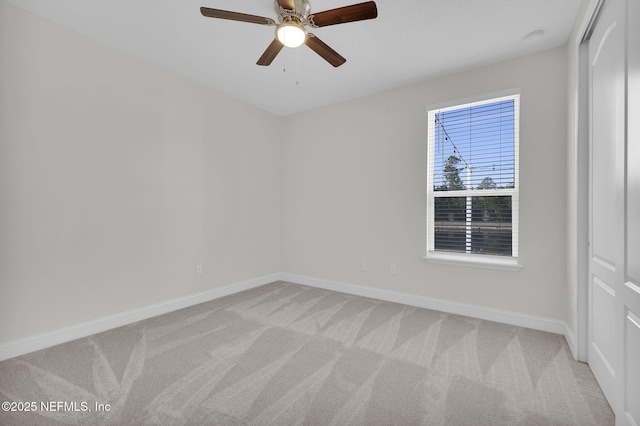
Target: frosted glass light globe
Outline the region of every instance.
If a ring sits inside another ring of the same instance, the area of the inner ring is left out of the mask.
[[[306,40],[307,34],[303,27],[295,22],[290,21],[280,24],[277,29],[276,33],[278,40],[284,45],[288,47],[293,48],[297,47],[303,44]]]

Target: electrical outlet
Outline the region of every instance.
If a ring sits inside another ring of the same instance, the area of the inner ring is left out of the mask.
[[[203,268],[202,265],[196,265],[196,276],[201,276],[203,272]]]
[[[391,264],[390,267],[389,271],[391,275],[396,275],[397,273],[397,266],[395,264]]]
[[[364,261],[362,261],[362,271],[367,271],[368,267],[368,264],[366,260]]]

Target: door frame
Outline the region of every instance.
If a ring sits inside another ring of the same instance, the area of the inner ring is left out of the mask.
[[[575,334],[574,351],[573,355],[578,361],[587,362],[588,344],[589,268],[588,247],[589,219],[588,215],[589,199],[589,79],[588,43],[603,6],[606,0],[590,0],[586,12],[576,35],[574,52],[567,52],[575,57],[575,69],[570,71],[575,73],[576,78],[574,87],[570,88],[574,97],[575,113],[575,140],[569,142],[574,144],[575,166],[575,209],[570,213],[575,215],[575,240],[568,243],[575,244],[576,263],[569,266],[576,269],[572,272],[576,278],[576,296],[574,314]]]

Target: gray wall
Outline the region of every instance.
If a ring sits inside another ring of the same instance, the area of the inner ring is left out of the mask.
[[[403,292],[491,308],[566,321],[566,155],[567,120],[566,53],[564,47],[444,77],[290,117],[283,147],[283,270],[291,273]],[[428,263],[423,260],[426,246],[425,238],[427,105],[443,101],[499,91],[521,87],[520,144],[520,262],[524,267],[518,272],[497,271]],[[390,264],[397,264],[397,276],[389,275]],[[362,272],[361,261],[368,260],[369,271]]]
[[[276,117],[105,46],[0,1],[0,342],[21,338],[197,293],[208,289],[280,271],[280,129]],[[195,264],[203,264],[203,276],[195,277]]]

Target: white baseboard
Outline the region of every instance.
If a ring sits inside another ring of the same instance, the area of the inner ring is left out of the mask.
[[[492,321],[535,329],[564,335],[575,359],[576,345],[575,335],[565,322],[557,320],[533,316],[422,296],[300,275],[288,273],[274,273],[161,303],[121,313],[27,338],[0,344],[0,361],[115,328],[246,290],[279,280],[366,297],[430,309]]]
[[[361,296],[393,302],[481,319],[539,330],[564,335],[572,352],[574,352],[575,340],[571,331],[565,322],[558,320],[528,315],[467,304],[432,298],[393,291],[346,283],[287,273],[280,273],[280,280],[330,290]]]
[[[576,338],[574,333],[570,328],[568,324],[564,323],[565,328],[563,333],[568,345],[574,360],[579,361],[578,357],[577,346]]]
[[[203,292],[157,304],[140,308],[101,318],[88,322],[56,330],[27,338],[0,344],[0,361],[18,356],[94,334],[156,316],[246,290],[280,280],[280,274],[275,273],[213,289]]]

